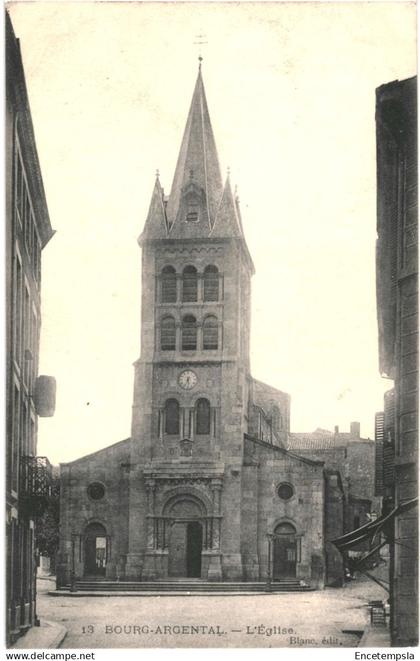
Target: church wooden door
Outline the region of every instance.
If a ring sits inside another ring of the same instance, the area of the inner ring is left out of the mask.
[[[276,528],[273,547],[273,579],[278,580],[296,577],[297,547],[295,530],[291,524],[285,523]]]
[[[176,522],[172,525],[169,545],[168,572],[169,576],[176,577],[186,577],[186,526],[185,522]]]
[[[84,574],[87,576],[105,576],[107,559],[107,549],[108,545],[107,541],[106,530],[102,525],[93,523],[86,528],[85,534],[84,547]]]
[[[202,530],[201,524],[196,521],[184,522],[175,522],[172,527],[169,547],[168,570],[168,575],[174,577],[180,577],[197,578],[201,577]]]
[[[201,577],[201,564],[202,542],[203,533],[201,524],[198,522],[191,522],[187,524],[187,548],[186,561],[187,577],[196,578]]]

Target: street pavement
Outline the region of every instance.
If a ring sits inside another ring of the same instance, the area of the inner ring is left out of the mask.
[[[304,593],[290,593],[251,595],[168,596],[78,597],[47,595],[52,585],[47,581],[39,581],[38,596],[38,613],[41,619],[57,622],[67,628],[68,634],[60,646],[65,649],[187,647],[213,648],[256,647],[356,647],[369,619],[367,605],[370,600],[387,598],[387,593],[374,583],[366,579],[357,579],[345,587]]]

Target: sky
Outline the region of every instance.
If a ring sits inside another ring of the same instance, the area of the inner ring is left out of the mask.
[[[416,4],[403,2],[307,3],[151,3],[78,2],[19,2],[7,4],[16,34],[20,40],[33,121],[51,221],[56,233],[42,255],[42,320],[40,372],[57,378],[57,404],[54,418],[39,419],[38,454],[48,456],[53,463],[69,461],[130,436],[134,360],[140,355],[141,252],[137,243],[147,214],[157,167],[166,193],[170,187],[197,73],[197,35],[205,34],[203,77],[223,175],[230,166],[232,183],[238,185],[245,235],[256,269],[252,285],[251,367],[253,376],[291,394],[291,431],[311,431],[318,427],[348,431],[351,420],[361,421],[362,436],[374,436],[374,413],[383,408],[383,394],[393,383],[379,375],[375,291],[376,198],[375,89],[383,83],[416,75]]]

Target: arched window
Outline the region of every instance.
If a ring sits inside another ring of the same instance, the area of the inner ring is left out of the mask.
[[[168,399],[165,404],[165,433],[169,435],[179,435],[179,402],[175,399]]]
[[[210,434],[210,404],[208,400],[204,398],[202,398],[197,401],[196,406],[196,434]]]
[[[205,268],[204,273],[204,301],[219,301],[219,275],[217,267],[213,265],[210,265]]]
[[[173,266],[167,266],[162,269],[161,277],[162,276],[161,287],[162,285],[161,294],[161,301],[165,303],[169,303],[176,302],[177,298],[177,287],[176,272]]]
[[[203,349],[207,350],[218,349],[218,319],[214,316],[209,316],[204,319],[203,325]]]
[[[197,301],[197,269],[193,266],[186,266],[183,271],[183,294],[182,298],[184,302],[193,302]]]
[[[161,321],[161,330],[160,334],[161,350],[175,350],[176,346],[176,332],[175,319],[171,316],[165,316]]]
[[[273,429],[276,431],[283,429],[282,418],[279,407],[275,404],[272,408],[272,421]]]
[[[192,315],[186,315],[182,321],[182,350],[196,350],[197,346],[197,333],[196,318]]]

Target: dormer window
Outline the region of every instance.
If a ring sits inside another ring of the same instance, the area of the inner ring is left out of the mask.
[[[190,202],[187,207],[186,220],[186,222],[198,222],[199,220],[199,206],[198,202],[193,201],[195,202]]]

